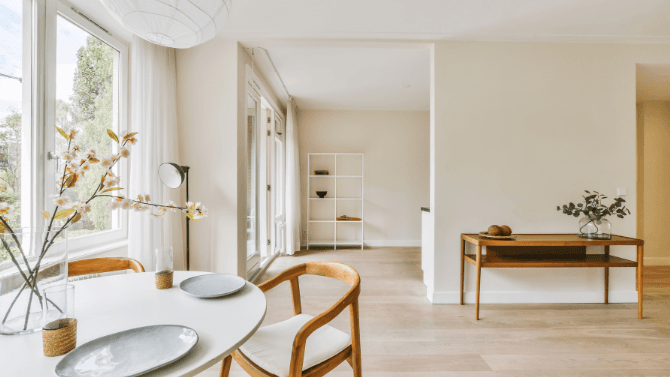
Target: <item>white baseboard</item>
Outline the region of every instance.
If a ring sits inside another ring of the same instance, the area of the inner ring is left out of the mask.
[[[492,292],[482,291],[480,294],[480,303],[489,304],[508,304],[531,303],[562,303],[566,304],[579,303],[603,303],[604,291],[590,292],[525,292],[521,291],[509,292]],[[460,293],[457,291],[443,291],[431,292],[429,288],[427,296],[433,304],[458,304],[460,301]],[[609,291],[609,303],[637,303],[638,296],[637,291]],[[476,301],[476,292],[465,292],[464,299],[464,303],[473,305]]]
[[[644,265],[647,266],[670,266],[670,257],[645,257],[644,260]]]
[[[421,247],[421,240],[365,240],[364,243],[365,246],[374,247]]]

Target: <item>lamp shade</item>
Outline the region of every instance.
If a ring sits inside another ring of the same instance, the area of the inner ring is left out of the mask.
[[[213,38],[226,22],[231,8],[231,0],[100,0],[107,9],[122,25],[135,34],[144,39],[155,44],[176,48],[188,48],[205,42]]]
[[[158,174],[160,179],[163,183],[166,186],[173,189],[180,187],[183,182],[185,177],[185,173],[181,166],[177,164],[173,163],[164,163],[159,166]]]

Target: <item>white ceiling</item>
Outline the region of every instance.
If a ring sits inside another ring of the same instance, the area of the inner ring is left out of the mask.
[[[430,88],[430,51],[428,47],[419,44],[402,46],[394,45],[377,46],[366,44],[359,44],[355,47],[350,44],[310,43],[243,43],[248,47],[260,46],[267,49],[291,95],[295,98],[299,108],[328,109],[376,110],[429,110]]]
[[[375,0],[348,0],[326,1],[304,0],[233,0],[233,8],[229,20],[217,37],[241,39],[245,46],[262,46],[268,49],[291,94],[296,97],[300,108],[388,109],[427,110],[429,106],[429,50],[419,42],[435,40],[536,41],[604,42],[613,43],[670,43],[670,0]],[[132,35],[108,15],[98,0],[69,0],[78,8],[121,40],[130,41]],[[379,46],[385,42],[405,41],[400,46],[396,43]],[[402,84],[412,85],[406,89],[399,89]],[[360,41],[373,41],[371,45]]]
[[[666,0],[333,0],[329,1],[303,0],[233,0],[233,11],[220,36],[237,38],[347,39],[439,40],[547,40],[611,42],[670,42],[670,1]]]
[[[650,101],[654,101],[658,100],[663,101],[670,101],[670,65],[658,65],[638,64],[636,77],[637,83],[636,88],[637,102]]]

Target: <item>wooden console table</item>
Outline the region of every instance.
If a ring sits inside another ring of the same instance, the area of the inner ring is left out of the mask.
[[[476,289],[476,319],[479,320],[479,312],[481,268],[528,268],[565,267],[569,268],[578,267],[601,267],[605,268],[604,291],[604,303],[608,304],[609,267],[637,267],[636,280],[638,295],[638,317],[642,320],[643,312],[643,240],[613,235],[611,240],[592,240],[581,238],[576,234],[531,234],[515,235],[515,239],[505,240],[499,240],[482,237],[477,234],[461,234],[461,281],[460,304],[463,305],[465,261],[471,262],[477,268]],[[614,245],[624,245],[637,246],[637,262],[610,255],[610,248]],[[586,246],[604,246],[604,254],[586,254]],[[465,254],[466,241],[476,246],[476,255]],[[486,247],[486,255],[482,255],[482,247]]]

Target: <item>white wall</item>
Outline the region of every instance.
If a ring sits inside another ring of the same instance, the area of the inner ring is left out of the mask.
[[[190,166],[190,199],[202,202],[210,211],[208,219],[190,223],[191,270],[223,272],[243,275],[245,271],[240,260],[239,246],[238,211],[246,205],[246,196],[238,196],[238,148],[244,148],[244,143],[238,142],[238,45],[236,41],[215,39],[204,44],[188,49],[177,50],[177,82],[181,164]]]
[[[434,157],[431,161],[431,210],[434,216],[435,280],[427,295],[436,303],[457,303],[459,296],[459,233],[483,231],[491,224],[507,223],[517,233],[577,233],[577,220],[557,212],[555,206],[580,199],[584,189],[596,189],[614,198],[617,186],[628,189],[627,203],[634,214],[636,210],[636,109],[636,63],[670,63],[670,47],[665,45],[537,43],[440,42],[434,45],[432,69],[433,83],[431,103],[434,119],[432,126]],[[603,269],[483,269],[481,302],[603,302]],[[610,269],[610,302],[636,302],[634,269]],[[612,219],[614,233],[635,237],[635,215],[622,220]],[[466,302],[474,302],[474,268],[466,264]],[[635,259],[634,247],[616,247],[611,250],[614,255]]]
[[[191,269],[235,274],[246,277],[246,124],[246,65],[251,65],[251,59],[236,40],[216,38],[204,44],[188,49],[177,50],[177,75],[178,109],[181,164],[190,166],[190,199],[202,202],[209,210],[209,217],[199,222],[191,222]],[[269,93],[270,98],[281,106],[274,94]]]
[[[307,215],[306,192],[307,153],[363,153],[365,162],[364,179],[364,214],[365,218],[364,241],[369,246],[421,246],[421,206],[427,206],[429,202],[429,112],[415,111],[360,111],[299,109],[298,117],[301,159],[301,184],[303,188],[302,209],[304,225]]]

